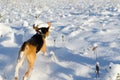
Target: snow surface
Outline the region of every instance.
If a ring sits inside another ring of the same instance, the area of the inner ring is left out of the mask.
[[[120,76],[117,74],[120,74],[120,0],[0,0],[0,80],[13,80],[14,76],[15,67],[17,60],[18,52],[20,47],[24,41],[28,40],[31,36],[35,34],[35,32],[32,28],[32,24],[38,24],[42,27],[47,27],[46,22],[51,22],[52,24],[49,37],[48,36],[46,40],[47,44],[47,52],[50,56],[44,56],[41,54],[37,54],[37,58],[35,63],[34,68],[28,80],[119,80]],[[27,68],[26,60],[20,70],[20,80],[22,80],[23,75]],[[99,62],[100,72],[100,78],[96,78],[95,68],[96,62]],[[92,49],[95,48],[97,49]]]

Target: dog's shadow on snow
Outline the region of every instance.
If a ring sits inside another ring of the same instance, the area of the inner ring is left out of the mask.
[[[71,62],[75,62],[79,64],[79,63],[82,64],[86,63],[89,64],[94,64],[95,60],[92,59],[87,57],[82,56],[78,53],[79,54],[74,54],[74,51],[72,51],[64,47],[60,47],[58,48],[50,48],[48,49],[52,49],[56,56],[59,61],[66,61]]]
[[[72,51],[64,47],[58,47],[60,48],[54,47],[50,47],[48,48],[50,52],[51,50],[53,51],[55,55],[58,60],[59,61],[51,64],[50,63],[52,72],[50,75],[51,76],[59,78],[61,80],[65,80],[62,76],[62,75],[65,76],[65,75],[69,77],[70,77],[71,74],[73,79],[74,78],[76,80],[82,79],[85,80],[92,80],[92,78],[87,78],[80,76],[75,75],[74,69],[65,66],[66,64],[70,64],[70,62],[71,62],[84,65],[86,66],[89,65],[94,66],[89,68],[92,68],[92,70],[95,70],[94,65],[95,67],[96,59],[94,59],[80,55],[79,53],[77,54],[73,52],[75,51]],[[109,64],[109,61],[107,60],[102,59],[105,57],[99,57],[98,60],[100,63],[100,65],[105,66]],[[95,76],[95,75],[94,71],[93,73],[89,73],[89,75],[94,76]],[[102,73],[104,69],[101,69]]]
[[[70,64],[71,62],[79,64],[84,64],[82,65],[88,64],[92,65],[96,62],[94,60],[86,57],[84,57],[79,54],[74,54],[74,52],[64,47],[54,48],[50,48],[52,47],[48,48],[50,52],[51,49],[55,54],[56,57],[58,61],[54,63],[55,62],[51,63],[51,67],[50,67],[52,71],[53,72],[49,75],[51,76],[59,78],[60,80],[64,80],[66,78],[61,77],[63,76],[66,77],[64,76],[71,77],[72,74],[72,78],[74,78],[80,80],[78,79],[82,77],[80,76],[75,75],[75,70],[69,67],[64,66],[67,64]]]

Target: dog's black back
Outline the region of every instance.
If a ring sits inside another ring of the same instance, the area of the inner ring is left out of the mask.
[[[39,52],[39,51],[42,47],[44,43],[44,40],[49,29],[49,27],[47,28],[40,28],[35,35],[32,36],[29,40],[25,41],[21,47],[21,50],[20,48],[18,59],[20,56],[20,52],[23,51],[24,51],[26,44],[30,44],[31,45],[36,46],[36,53]],[[40,31],[39,32],[39,30],[40,30]]]
[[[32,39],[30,39],[26,42],[32,45],[37,47],[36,50],[36,54],[42,47],[44,42],[43,37],[43,35],[37,33],[30,38]]]
[[[24,51],[26,44],[30,44],[31,45],[36,46],[36,53],[42,48],[44,41],[43,39],[43,35],[36,33],[36,34],[32,36],[29,40],[25,41],[21,47],[20,52],[23,51]]]

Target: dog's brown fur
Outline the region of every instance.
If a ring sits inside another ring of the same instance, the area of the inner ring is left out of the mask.
[[[45,55],[46,51],[46,43],[45,39],[47,35],[48,37],[49,33],[49,29],[51,25],[50,21],[49,23],[48,21],[48,27],[46,28],[38,28],[38,26],[33,25],[33,29],[37,32],[32,38],[25,42],[23,44],[21,47],[20,52],[19,50],[18,62],[16,66],[15,73],[15,80],[18,80],[18,75],[19,69],[23,62],[26,57],[28,64],[28,69],[24,76],[24,79],[22,80],[27,80],[29,76],[31,71],[32,71],[33,67],[36,57],[36,53],[39,51],[42,51]],[[41,30],[41,32],[38,31]],[[41,41],[38,41],[39,40]]]

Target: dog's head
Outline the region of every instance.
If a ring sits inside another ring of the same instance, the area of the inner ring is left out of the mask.
[[[47,22],[48,26],[49,27],[46,27],[38,28],[39,25],[35,26],[35,24],[33,25],[33,29],[38,33],[43,35],[46,36],[44,37],[49,36],[49,31],[51,24],[51,22]]]

